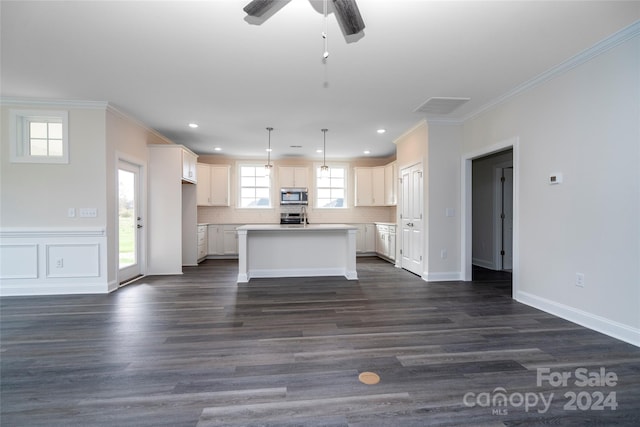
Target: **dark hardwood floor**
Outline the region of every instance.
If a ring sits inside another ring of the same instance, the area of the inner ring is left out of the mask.
[[[255,279],[247,284],[236,285],[237,261],[225,260],[207,261],[198,267],[186,268],[185,275],[146,277],[110,295],[2,298],[1,303],[0,425],[5,426],[343,426],[508,425],[640,425],[640,349],[513,301],[506,280],[467,282],[428,283],[375,257],[358,259],[359,282],[341,278]],[[364,370],[379,374],[380,383],[366,386],[357,379]],[[570,375],[565,386],[559,382],[563,375]],[[581,379],[588,376],[591,386]]]

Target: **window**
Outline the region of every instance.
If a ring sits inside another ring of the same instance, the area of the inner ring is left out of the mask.
[[[330,166],[328,172],[323,177],[319,164],[316,168],[316,208],[346,208],[346,174],[347,168],[344,166]]]
[[[266,174],[264,165],[239,165],[240,187],[239,208],[271,208],[271,176]]]
[[[15,163],[69,163],[68,137],[68,111],[41,111],[11,110],[11,161]]]

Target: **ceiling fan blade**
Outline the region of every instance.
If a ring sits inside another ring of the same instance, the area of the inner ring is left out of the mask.
[[[257,17],[261,16],[271,8],[278,3],[278,0],[253,0],[242,9],[250,16]]]
[[[352,35],[361,32],[365,27],[365,25],[355,0],[333,0],[334,11],[337,18],[344,31],[345,35]]]

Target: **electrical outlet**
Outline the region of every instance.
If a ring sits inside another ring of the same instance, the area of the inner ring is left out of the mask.
[[[447,251],[446,249],[442,249],[441,252],[441,259],[447,259]]]
[[[56,268],[62,268],[64,267],[64,263],[63,258],[60,258],[56,259],[56,264],[55,262]]]
[[[580,287],[584,287],[585,283],[585,275],[582,273],[576,273],[575,284],[576,286]]]
[[[93,218],[97,217],[97,208],[80,208],[79,211],[79,216],[85,218]]]

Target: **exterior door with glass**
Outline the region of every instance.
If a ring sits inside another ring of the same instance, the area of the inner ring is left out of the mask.
[[[140,166],[121,160],[120,159],[118,171],[118,241],[119,263],[118,282],[122,284],[142,274],[141,256],[143,252],[142,241],[142,221],[140,205]]]

